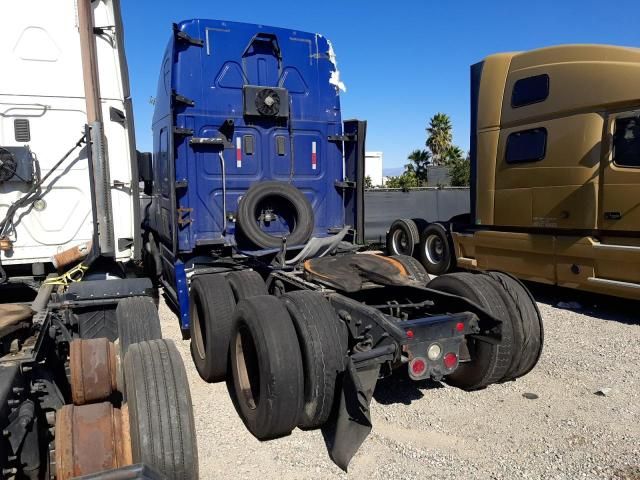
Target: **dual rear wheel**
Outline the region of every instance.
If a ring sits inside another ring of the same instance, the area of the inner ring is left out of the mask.
[[[429,274],[440,275],[450,272],[455,267],[455,254],[450,234],[445,225],[438,223],[427,223],[423,221],[408,219],[400,219],[393,222],[387,235],[387,250],[390,256],[406,256],[416,258],[424,267]]]
[[[320,428],[327,421],[333,408],[335,387],[339,375],[344,369],[347,341],[346,329],[326,299],[318,292],[302,291],[287,293],[278,298],[267,294],[264,282],[255,272],[242,271],[223,276],[219,275],[198,277],[192,284],[192,355],[200,375],[207,381],[219,381],[225,379],[236,409],[249,431],[258,438],[264,440],[288,435],[297,426],[304,429]],[[216,364],[219,375],[207,376],[207,364]]]
[[[509,275],[498,272],[474,274],[467,271],[439,276],[428,284],[429,288],[457,295],[465,298],[482,308],[501,322],[501,339],[485,337],[478,335],[466,335],[466,347],[469,353],[468,360],[461,364],[446,380],[449,384],[467,390],[475,390],[484,388],[491,384],[514,380],[526,374],[536,365],[542,352],[543,336],[543,327],[542,318],[534,299],[524,285]]]

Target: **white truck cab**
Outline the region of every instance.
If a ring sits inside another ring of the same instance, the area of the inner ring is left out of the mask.
[[[57,163],[85,134],[87,119],[78,9],[77,0],[61,0],[45,2],[38,0],[3,1],[2,9],[3,27],[0,31],[0,55],[3,73],[0,77],[0,223],[0,256],[0,267],[10,270],[11,266],[33,264],[33,272],[51,270],[52,257],[73,247],[90,244],[94,237],[93,191],[89,158],[90,149],[85,142],[54,170]],[[133,119],[120,13],[119,0],[92,1],[100,100],[106,150],[106,198],[113,249],[111,256],[120,262],[126,262],[139,256],[138,178]],[[43,179],[37,193],[9,219],[5,218],[11,207]]]

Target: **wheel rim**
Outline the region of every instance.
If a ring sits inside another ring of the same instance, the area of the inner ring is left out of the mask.
[[[430,264],[436,265],[442,262],[444,258],[444,244],[441,238],[435,235],[431,235],[426,238],[425,244],[425,255]]]
[[[206,328],[204,324],[204,315],[201,315],[200,306],[200,302],[196,300],[194,303],[195,308],[192,309],[191,316],[191,322],[193,322],[193,334],[192,339],[195,343],[197,353],[200,359],[205,359],[206,353]]]
[[[401,254],[405,255],[409,254],[410,249],[410,245],[409,239],[406,233],[402,230],[398,229],[393,232],[392,237],[392,248],[396,254]]]
[[[248,408],[255,410],[259,404],[260,396],[260,374],[256,349],[253,339],[249,331],[246,327],[241,327],[238,331],[235,341],[236,345],[235,355],[236,373],[240,391],[240,400],[244,402]]]

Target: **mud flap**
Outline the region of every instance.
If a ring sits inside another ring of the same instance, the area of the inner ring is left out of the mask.
[[[378,379],[380,364],[369,365],[365,370],[358,370],[352,359],[349,359],[343,378],[337,414],[323,427],[322,431],[329,454],[334,463],[346,472],[350,461],[371,431],[372,427],[370,412],[370,402]]]

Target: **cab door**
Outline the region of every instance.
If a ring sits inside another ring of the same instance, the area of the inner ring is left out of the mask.
[[[603,156],[603,162],[601,172],[601,198],[598,225],[600,230],[616,232],[624,231],[629,232],[640,232],[640,109],[612,115],[610,115],[608,124],[610,143],[609,151]]]

